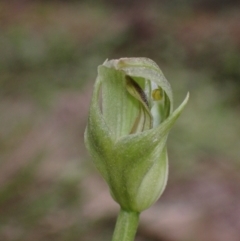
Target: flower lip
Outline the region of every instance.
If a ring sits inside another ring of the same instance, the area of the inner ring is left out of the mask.
[[[144,91],[136,81],[129,76],[125,76],[126,82],[126,86],[127,90],[133,100],[134,98],[137,102],[138,104],[138,113],[136,117],[133,125],[129,134],[131,134],[144,131],[152,128],[153,119],[150,111],[149,104],[149,98]]]
[[[143,102],[149,107],[149,103],[147,97],[145,93],[139,85],[138,83],[133,80],[130,76],[126,75],[126,78],[127,84],[131,84],[139,94]]]

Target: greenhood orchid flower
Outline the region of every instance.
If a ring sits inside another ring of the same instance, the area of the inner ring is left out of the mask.
[[[151,206],[160,196],[165,188],[168,176],[168,160],[166,146],[167,137],[170,130],[185,106],[188,100],[188,95],[179,107],[173,112],[173,100],[172,91],[169,83],[164,76],[157,64],[151,60],[146,58],[123,58],[116,60],[106,60],[103,64],[98,67],[98,75],[95,84],[89,114],[88,124],[85,133],[85,140],[86,146],[97,168],[109,186],[112,197],[120,205],[123,210],[136,212],[140,212]]]

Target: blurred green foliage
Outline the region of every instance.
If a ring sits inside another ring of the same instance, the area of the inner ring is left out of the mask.
[[[61,103],[61,96],[67,93],[74,95],[82,95],[82,91],[88,84],[92,84],[96,76],[97,66],[107,58],[146,56],[156,61],[173,87],[176,105],[181,101],[186,92],[190,90],[190,103],[173,131],[174,138],[169,139],[169,147],[171,169],[170,182],[192,177],[196,163],[206,160],[217,159],[223,160],[239,170],[240,97],[240,67],[239,8],[234,5],[235,1],[217,1],[184,1],[184,5],[176,1],[152,1],[152,5],[145,1],[110,1],[23,1],[1,1],[0,6],[0,132],[0,240],[8,241],[49,240],[109,240],[112,232],[112,224],[109,220],[90,223],[80,218],[84,199],[84,191],[80,185],[87,174],[93,172],[88,163],[83,147],[82,133],[85,127],[87,111],[80,109],[82,120],[77,125],[70,121],[64,124],[64,118],[74,118],[63,108],[63,116],[58,116],[57,102]],[[50,132],[55,126],[60,127],[49,135],[49,139],[54,135],[61,140],[55,144],[48,143],[35,150],[29,159],[23,161],[25,156],[19,150],[23,146],[26,152],[34,151],[34,133],[44,132],[50,125]],[[62,158],[67,160],[58,175],[46,178],[46,170],[55,168],[48,164],[50,152],[59,152],[63,149],[69,150]],[[68,152],[77,152],[73,158]],[[63,130],[62,136],[58,136],[59,130]],[[72,138],[77,138],[76,142],[70,142]],[[46,128],[39,128],[46,122]],[[61,147],[55,150],[55,145]],[[46,164],[46,169],[41,169]],[[71,106],[76,102],[72,101]]]

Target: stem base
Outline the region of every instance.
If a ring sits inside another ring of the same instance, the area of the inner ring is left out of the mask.
[[[139,221],[139,213],[130,211],[126,211],[121,209],[118,216],[114,232],[112,241],[133,241],[136,233]]]

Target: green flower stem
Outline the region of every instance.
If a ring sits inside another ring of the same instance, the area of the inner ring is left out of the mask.
[[[133,241],[136,233],[139,221],[139,214],[141,214],[137,212],[127,211],[121,209],[119,213],[115,228],[112,241]]]

